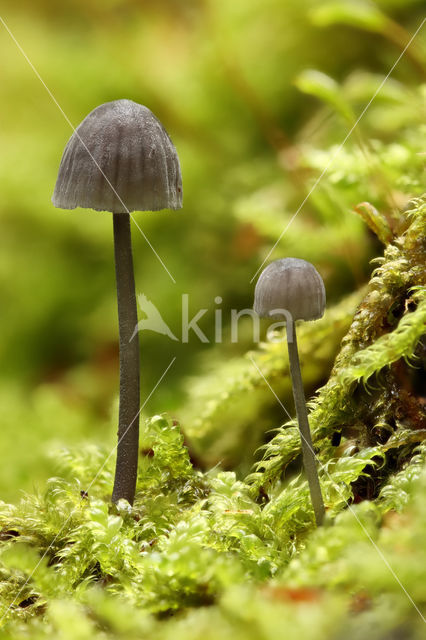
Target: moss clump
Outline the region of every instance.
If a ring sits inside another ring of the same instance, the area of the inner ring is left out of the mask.
[[[170,507],[160,514],[153,507],[150,483],[159,472],[169,475],[168,459],[145,469],[145,488],[140,489],[134,509],[123,503],[114,508],[102,496],[106,484],[94,482],[91,495],[81,497],[78,483],[52,479],[43,497],[26,497],[17,508],[1,505],[1,555],[0,594],[3,616],[1,638],[137,638],[142,636],[153,638],[275,638],[280,634],[318,638],[339,637],[343,630],[348,638],[358,638],[360,629],[374,639],[403,628],[407,637],[420,637],[423,624],[419,612],[426,604],[422,539],[426,533],[426,512],[423,497],[426,488],[425,461],[426,450],[423,446],[398,474],[391,477],[376,500],[344,508],[337,488],[358,473],[342,465],[330,471],[336,485],[335,498],[328,493],[328,502],[334,504],[334,517],[329,516],[325,526],[308,534],[312,522],[300,515],[309,512],[309,494],[304,484],[290,485],[263,508],[251,500],[249,487],[230,473],[200,474],[185,464],[173,472],[172,486],[165,490]],[[155,451],[159,451],[171,436],[179,440],[179,427],[157,416],[145,427]],[[183,461],[187,454],[182,443],[177,457]],[[55,543],[46,554],[46,541]]]

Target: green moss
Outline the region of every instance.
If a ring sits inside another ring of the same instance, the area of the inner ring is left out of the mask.
[[[404,469],[392,477],[376,500],[342,509],[321,528],[306,536],[306,528],[311,522],[303,520],[298,502],[308,502],[307,486],[292,486],[263,509],[251,500],[247,486],[229,473],[204,478],[210,489],[209,496],[194,503],[189,509],[181,506],[179,518],[162,513],[169,530],[150,541],[141,529],[142,507],[112,513],[109,504],[97,498],[80,498],[76,485],[53,480],[44,497],[36,504],[27,499],[14,511],[2,506],[2,526],[0,594],[4,615],[0,637],[30,638],[137,638],[208,637],[275,638],[280,633],[325,639],[344,630],[348,638],[357,638],[361,628],[373,638],[383,638],[384,629],[390,631],[403,627],[414,637],[421,637],[422,622],[418,611],[426,606],[422,541],[426,533],[426,511],[423,498],[426,485],[424,446]],[[56,500],[57,519],[48,529],[58,537],[54,552],[39,561],[45,539],[47,514]],[[349,479],[350,473],[343,461],[330,471],[336,484]],[[289,535],[289,522],[294,530],[296,520],[305,533],[297,543],[294,535]],[[73,514],[68,525],[61,530],[68,515]]]

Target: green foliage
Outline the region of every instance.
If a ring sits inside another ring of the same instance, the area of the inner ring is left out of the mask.
[[[296,86],[303,92],[317,97],[331,106],[338,113],[349,122],[350,126],[354,124],[355,118],[351,108],[344,99],[339,86],[332,78],[323,73],[316,70],[305,70],[300,74],[296,80]]]
[[[350,363],[339,375],[342,384],[350,384],[355,380],[367,381],[372,374],[402,358],[408,358],[414,354],[420,338],[424,335],[426,327],[426,289],[422,289],[421,295],[413,296],[413,302],[418,301],[417,309],[403,316],[394,331],[379,338],[369,347],[356,353]]]
[[[380,639],[384,624],[389,631],[407,624],[414,638],[421,628],[420,616],[396,580],[396,574],[417,608],[426,605],[422,565],[419,560],[426,528],[426,516],[423,497],[426,484],[424,446],[405,468],[391,478],[376,501],[348,507],[344,501],[330,514],[325,526],[306,535],[312,523],[302,517],[309,501],[306,483],[292,483],[263,508],[250,499],[248,487],[229,473],[208,474],[203,478],[210,492],[190,506],[175,501],[175,508],[181,510],[178,519],[168,511],[154,517],[162,525],[168,520],[169,530],[151,541],[141,529],[144,489],[139,490],[140,506],[133,509],[119,504],[115,514],[106,501],[89,496],[81,498],[76,484],[53,479],[42,498],[26,498],[16,509],[2,505],[1,581],[0,595],[8,623],[0,636],[19,638],[71,637],[136,638],[143,634],[153,638],[199,638],[202,631],[208,638],[225,637],[257,638],[261,628],[265,638],[273,638],[284,629],[292,636],[302,632],[313,638],[321,638],[345,628],[349,638],[357,638],[357,631],[373,621]],[[340,460],[326,468],[338,488],[359,475],[363,466]],[[55,551],[39,560],[47,531],[56,535]],[[159,435],[158,425],[166,420],[157,416],[153,445],[160,449],[167,439],[164,428]],[[188,481],[187,471],[182,466],[180,474],[174,472],[174,480]],[[383,617],[387,604],[392,604],[392,613]],[[186,452],[182,445],[180,460]]]

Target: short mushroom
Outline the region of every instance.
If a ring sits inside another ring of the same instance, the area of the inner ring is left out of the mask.
[[[112,212],[118,308],[120,355],[120,393],[118,439],[116,469],[112,499],[114,503],[123,498],[133,505],[136,486],[139,438],[140,384],[138,336],[131,337],[138,321],[136,303],[130,227],[130,212],[137,210],[179,209],[182,205],[182,183],[179,161],[175,147],[161,123],[147,107],[124,99],[102,104],[89,113],[72,135],[65,147],[52,200],[55,207],[70,209],[80,207]]]
[[[324,313],[326,297],[324,284],[322,278],[312,264],[304,260],[295,258],[286,258],[274,261],[265,268],[261,274],[256,285],[255,292],[254,310],[262,317],[284,316],[286,320],[287,340],[294,400],[301,438],[304,466],[307,477],[317,526],[322,524],[325,513],[312,442],[298,354],[295,321],[300,320],[310,321],[320,318]]]

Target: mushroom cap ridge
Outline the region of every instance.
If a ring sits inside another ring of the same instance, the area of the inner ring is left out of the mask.
[[[254,310],[262,317],[283,315],[271,313],[275,310],[284,309],[291,313],[294,320],[314,320],[323,316],[326,302],[326,295],[323,281],[320,275],[313,265],[305,260],[294,258],[287,258],[277,260],[269,264],[262,272],[256,285],[255,292]]]
[[[168,134],[160,122],[148,108],[130,100],[122,99],[100,105],[87,115],[70,138],[64,150],[52,199],[54,206],[65,209],[80,207],[117,213],[125,213],[138,210],[178,209],[182,207],[182,177],[177,152]]]

